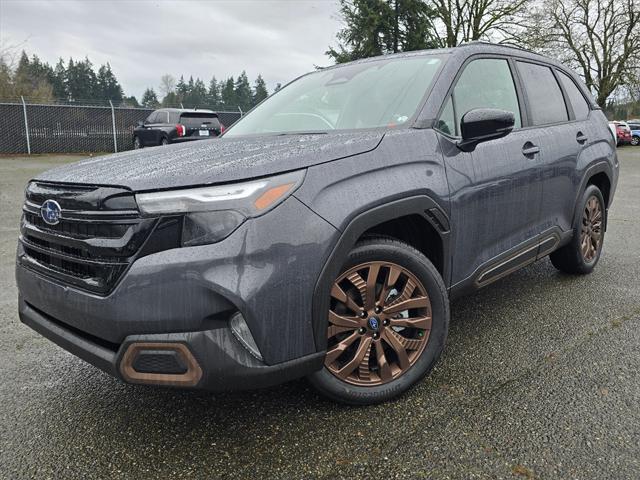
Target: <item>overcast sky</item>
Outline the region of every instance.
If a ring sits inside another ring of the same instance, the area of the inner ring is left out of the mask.
[[[25,43],[20,47],[54,65],[59,57],[88,58],[96,65],[109,62],[127,95],[135,95],[139,100],[146,86],[154,87],[158,92],[159,78],[166,73],[204,78],[207,84],[213,74],[219,80],[246,70],[251,83],[260,72],[272,90],[276,83],[284,83],[320,65],[331,63],[324,53],[330,45],[335,45],[335,35],[341,24],[337,17],[337,0],[211,0],[193,1],[171,0],[48,0],[0,0],[0,40],[3,45]]]

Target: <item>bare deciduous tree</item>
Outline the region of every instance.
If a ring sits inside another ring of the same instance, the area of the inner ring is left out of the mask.
[[[171,74],[166,74],[161,77],[160,82],[159,90],[162,98],[166,97],[166,96],[175,91],[176,87],[176,80]]]
[[[520,18],[531,0],[433,0],[433,5],[436,15],[433,27],[441,47],[453,47],[465,42],[476,40],[490,40],[500,42],[511,39],[513,35],[513,30],[519,28],[521,22]]]
[[[599,105],[604,108],[610,96],[619,88],[630,84],[640,65],[640,0],[546,0],[537,11],[532,14],[531,23],[521,39],[533,49],[554,57],[578,71],[594,94]]]

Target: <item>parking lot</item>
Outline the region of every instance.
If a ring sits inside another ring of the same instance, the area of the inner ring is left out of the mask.
[[[223,395],[126,385],[69,354],[20,323],[17,316],[14,258],[24,184],[35,174],[74,157],[0,158],[0,455],[0,478],[413,478],[509,478],[634,479],[640,477],[640,148],[620,148],[621,174],[600,264],[592,276],[578,278],[557,273],[547,258],[453,304],[448,347],[431,376],[398,401],[367,408],[342,407],[320,398],[303,380],[267,390]]]

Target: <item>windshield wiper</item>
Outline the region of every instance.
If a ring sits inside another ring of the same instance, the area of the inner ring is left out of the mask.
[[[301,131],[299,132],[286,132],[275,134],[278,136],[299,135],[316,135],[327,134],[327,132],[325,131]]]

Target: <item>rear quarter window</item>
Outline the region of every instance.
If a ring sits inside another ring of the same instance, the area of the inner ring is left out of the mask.
[[[518,61],[517,63],[519,72],[525,89],[532,121],[534,125],[541,125],[550,124],[568,121],[568,114],[563,95],[561,90],[550,67],[542,65]]]
[[[574,82],[569,76],[562,72],[558,71],[558,75],[567,95],[575,116],[575,120],[583,120],[587,118],[590,110],[588,103]]]

